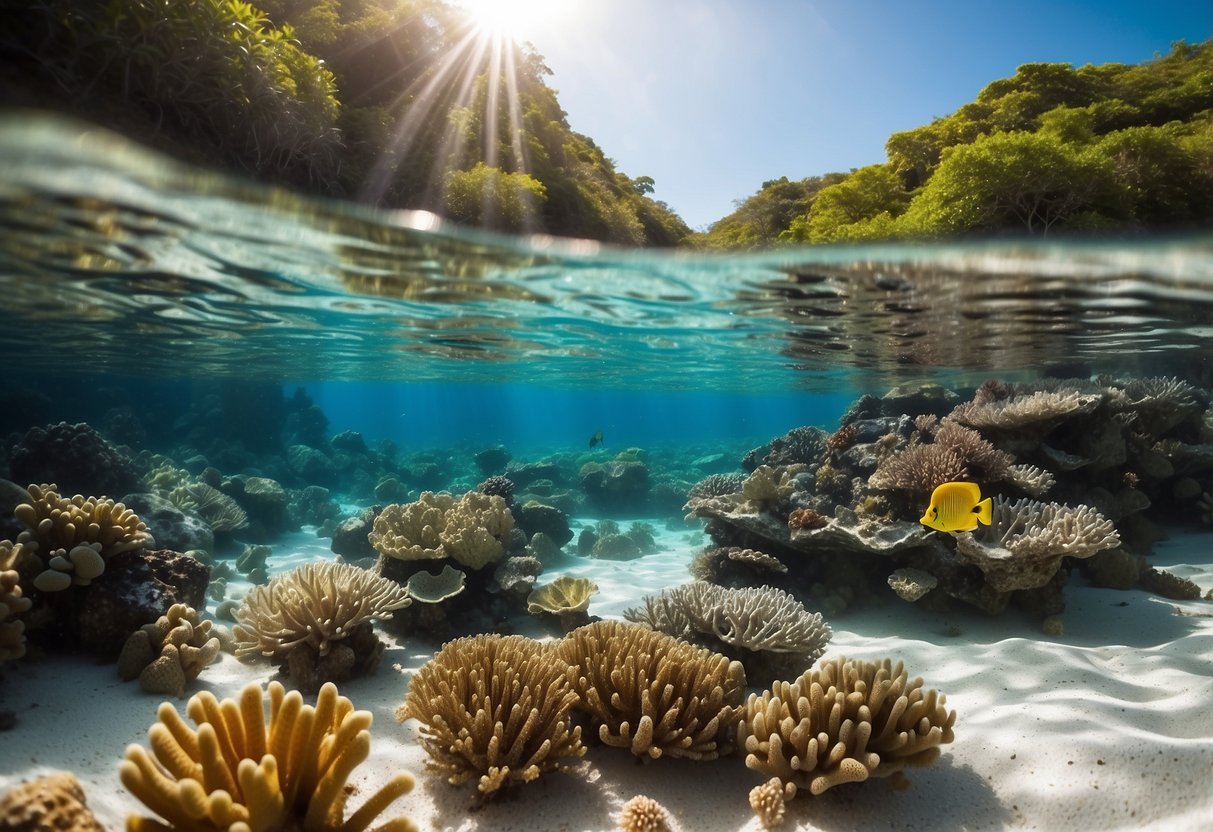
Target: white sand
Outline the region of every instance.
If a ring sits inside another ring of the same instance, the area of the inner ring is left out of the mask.
[[[1139,593],[1081,587],[1076,577],[1067,591],[1066,636],[1054,640],[1040,635],[1035,624],[1012,614],[995,620],[961,613],[946,619],[898,603],[835,620],[832,652],[865,658],[896,657],[942,692],[959,713],[955,740],[932,768],[909,771],[912,787],[898,792],[881,780],[838,787],[819,797],[794,800],[785,829],[1023,830],[1213,829],[1213,623],[1211,602],[1178,604]],[[406,673],[428,660],[434,645],[391,642],[377,675],[342,685],[342,693],[375,716],[371,757],[354,776],[364,793],[401,767],[418,775],[418,787],[392,808],[413,818],[423,830],[611,830],[623,801],[646,793],[666,806],[682,831],[758,829],[746,793],[763,779],[734,758],[704,764],[664,759],[641,766],[619,749],[596,747],[567,773],[551,773],[519,789],[514,797],[468,814],[471,786],[458,789],[425,772],[413,725],[399,726],[391,715],[405,695]],[[2,704],[19,716],[15,730],[0,734],[0,790],[50,771],[74,771],[103,825],[119,831],[128,813],[142,809],[120,786],[116,768],[126,744],[143,741],[158,701],[116,678],[115,667],[66,657],[8,667]],[[661,532],[665,552],[627,564],[569,559],[577,567],[550,571],[592,576],[603,590],[591,612],[615,616],[642,596],[683,581],[692,549],[685,532]],[[1209,587],[1213,582],[1209,535],[1183,534],[1159,546],[1152,561]],[[244,665],[228,655],[204,672],[198,684],[222,697],[272,675],[268,665]],[[292,557],[270,557],[275,571],[326,552],[313,538],[298,536],[275,552],[294,551]]]

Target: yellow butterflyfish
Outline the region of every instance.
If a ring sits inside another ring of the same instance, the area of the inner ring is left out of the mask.
[[[932,494],[929,505],[919,522],[936,530],[947,532],[969,531],[977,527],[979,521],[987,526],[991,523],[992,513],[992,498],[981,499],[980,487],[976,483],[962,482],[947,482],[936,487]]]

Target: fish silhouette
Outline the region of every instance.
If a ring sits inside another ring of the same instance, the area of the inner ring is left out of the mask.
[[[589,446],[591,449],[604,442],[603,437],[602,431],[598,431],[589,439]]]

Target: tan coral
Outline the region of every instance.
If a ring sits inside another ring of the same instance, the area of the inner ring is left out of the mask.
[[[436,604],[460,594],[465,588],[466,574],[446,564],[440,572],[435,574],[422,570],[409,577],[406,587],[409,597],[421,603]]]
[[[928,765],[939,756],[939,745],[952,742],[956,712],[947,710],[945,697],[932,689],[924,690],[922,678],[909,679],[901,662],[894,666],[889,659],[873,662],[836,657],[803,674],[796,682],[778,682],[769,690],[748,697],[738,735],[746,753],[746,766],[781,781],[789,798],[804,788],[817,795],[837,785],[893,774],[908,766]]]
[[[23,597],[19,582],[19,572],[11,570],[0,571],[0,662],[21,658],[25,653],[25,637],[24,622],[16,617],[31,607],[31,599]],[[1,541],[1,545],[10,541]]]
[[[980,429],[1012,430],[1030,427],[1040,431],[1069,417],[1092,412],[1103,401],[1100,394],[1074,389],[1056,389],[1012,394],[1011,397],[979,402],[975,400],[958,405],[947,417],[964,425]]]
[[[727,558],[733,561],[750,565],[758,570],[782,574],[787,573],[788,567],[779,559],[760,551],[748,548],[731,547],[727,551]]]
[[[622,832],[671,832],[669,815],[665,808],[654,799],[645,795],[638,795],[625,802],[621,810],[618,828]]]
[[[449,641],[412,679],[403,705],[396,713],[397,720],[415,719],[420,723],[419,742],[429,755],[427,767],[445,776],[454,786],[476,779],[480,793],[494,793],[509,783],[531,782],[542,773],[556,769],[563,758],[583,756],[580,727],[571,725],[570,711],[577,700],[568,666],[550,648],[520,636],[481,635]]]
[[[888,584],[900,598],[909,602],[915,602],[932,590],[938,585],[938,579],[933,575],[920,569],[907,567],[895,570],[887,579]]]
[[[741,489],[742,498],[758,506],[786,500],[791,496],[795,489],[795,477],[808,468],[802,464],[790,464],[792,465],[774,467],[767,465],[760,465],[743,481]]]
[[[513,528],[513,518],[503,497],[472,491],[465,494],[458,500],[445,493],[423,492],[418,501],[405,505],[394,504],[385,507],[376,518],[368,538],[374,548],[383,555],[402,560],[434,559],[448,557],[469,568],[478,569],[500,558],[505,552],[504,542]]]
[[[168,499],[182,510],[191,512],[202,518],[216,532],[239,530],[248,526],[248,518],[246,513],[233,498],[204,482],[190,482],[173,489],[168,495]]]
[[[220,651],[220,640],[211,633],[213,622],[201,619],[196,610],[184,604],[174,604],[156,622],[146,625],[133,633],[125,643],[118,659],[118,674],[125,682],[138,677],[142,689],[148,693],[180,697],[184,695],[186,685],[198,677],[204,667],[214,662]]]
[[[128,746],[120,771],[123,786],[161,819],[132,815],[127,820],[127,832],[227,832],[290,829],[318,832],[364,832],[393,801],[413,788],[413,777],[403,772],[396,774],[347,819],[344,808],[351,791],[350,774],[369,756],[371,713],[358,710],[329,683],[320,689],[315,706],[305,705],[300,694],[272,681],[265,695],[256,683],[244,688],[237,699],[218,700],[207,691],[194,695],[185,710],[198,729],[191,728],[169,703],[161,703],[157,721],[148,731],[150,752],[139,745]],[[416,826],[404,817],[395,817],[376,827],[372,832],[416,832]]]
[[[104,828],[87,806],[82,786],[71,773],[62,773],[39,778],[13,788],[0,797],[0,828],[6,832],[104,832]]]
[[[639,757],[657,758],[664,755],[700,760],[716,759],[731,742],[731,727],[736,723],[745,687],[745,675],[741,664],[638,624],[603,620],[573,630],[556,648],[562,659],[575,668],[575,683],[580,709],[590,714],[598,727],[600,739],[607,745],[626,748]]]
[[[145,524],[124,505],[105,498],[86,498],[79,494],[69,499],[60,496],[55,485],[29,485],[30,500],[15,507],[14,516],[28,528],[17,539],[40,559],[43,569],[34,579],[35,588],[45,592],[62,591],[73,585],[86,585],[103,573],[107,559],[119,553],[141,549],[152,540]]]
[[[599,591],[598,585],[588,578],[576,578],[566,575],[558,577],[551,582],[535,588],[527,598],[528,610],[531,614],[551,613],[556,615],[587,611],[592,596]]]
[[[1009,466],[1003,478],[1006,482],[1010,483],[1033,498],[1040,498],[1052,488],[1056,481],[1055,476],[1050,472],[1037,466],[1028,464],[1015,464]]]
[[[955,448],[938,443],[928,444],[912,444],[884,458],[869,479],[869,486],[879,489],[905,491],[916,497],[928,495],[941,483],[964,479],[968,474],[964,459]]]
[[[1120,540],[1113,523],[1090,506],[1071,507],[1056,503],[1043,503],[1025,498],[1012,502],[995,496],[992,506],[992,523],[979,532],[980,538],[969,532],[956,534],[957,553],[980,568],[990,586],[999,592],[1042,587],[1057,573],[1063,557],[1087,558],[1099,551],[1119,546]]]
[[[300,643],[310,645],[323,658],[333,644],[345,638],[357,627],[374,619],[390,619],[392,611],[408,605],[410,600],[404,587],[365,569],[349,564],[323,562],[305,564],[289,572],[271,578],[267,584],[253,587],[235,613],[237,626],[233,628],[238,656],[257,654],[280,658]]]
[[[782,781],[777,777],[773,777],[764,783],[753,788],[749,794],[749,802],[764,829],[774,829],[782,825],[785,818],[786,808],[786,800],[789,796]]]

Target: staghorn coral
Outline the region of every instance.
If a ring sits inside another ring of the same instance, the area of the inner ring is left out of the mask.
[[[584,755],[580,726],[571,726],[570,711],[577,700],[569,666],[547,647],[524,637],[488,634],[457,639],[448,643],[412,677],[403,706],[395,713],[399,722],[414,718],[420,723],[419,742],[429,755],[426,767],[443,775],[455,786],[477,778],[479,792],[490,795],[509,783],[528,782],[558,767],[559,759]]]
[[[963,459],[955,448],[938,443],[928,444],[913,444],[884,458],[870,478],[869,486],[879,489],[905,491],[917,497],[928,495],[941,483],[967,478],[968,473]]]
[[[621,811],[618,828],[622,832],[671,832],[669,815],[665,808],[655,800],[645,795],[637,795],[624,803]]]
[[[54,484],[28,485],[29,501],[16,506],[14,516],[28,528],[17,537],[27,552],[36,555],[44,568],[34,579],[34,587],[43,592],[62,591],[73,585],[86,585],[104,572],[106,560],[119,553],[141,549],[152,540],[145,524],[124,505],[105,498],[86,498],[78,494],[68,500],[59,495]]]
[[[1056,481],[1055,476],[1050,472],[1040,467],[1028,464],[1015,464],[1008,466],[1003,479],[1030,496],[1036,498],[1041,497],[1051,489]]]
[[[502,497],[469,490],[458,500],[446,493],[423,492],[417,501],[406,505],[394,504],[385,507],[376,518],[367,539],[380,554],[402,560],[434,559],[448,557],[472,569],[478,569],[500,558],[505,552],[503,541],[507,540],[514,525],[513,517]]]
[[[574,686],[579,697],[578,708],[589,714],[598,727],[600,739],[607,745],[629,749],[636,757],[656,759],[664,755],[700,760],[714,760],[730,742],[730,730],[737,720],[745,686],[744,670],[740,664],[640,625],[616,621],[598,621],[575,630],[555,647],[560,657],[574,668]]]
[[[964,466],[972,475],[991,481],[1003,479],[1014,459],[1010,454],[997,449],[976,431],[961,425],[949,419],[944,419],[935,432],[934,443],[949,448],[959,456]]]
[[[990,586],[1001,592],[1042,587],[1048,583],[1058,571],[1062,557],[1086,558],[1102,550],[1118,546],[1120,540],[1113,523],[1090,506],[1071,507],[1055,503],[1043,503],[1025,498],[1012,502],[995,496],[992,506],[992,523],[980,531],[981,540],[970,532],[956,534],[957,553],[980,568]]]
[[[748,697],[739,731],[748,767],[780,781],[789,799],[804,788],[816,796],[839,784],[895,774],[907,766],[927,766],[939,756],[939,745],[952,742],[956,712],[945,709],[945,697],[932,689],[924,690],[922,678],[909,679],[902,662],[849,660],[840,655],[803,674],[794,682],[777,682],[771,689]]]
[[[749,679],[772,678],[784,669],[797,673],[810,666],[823,654],[833,632],[818,613],[809,613],[802,604],[787,592],[767,586],[755,588],[728,588],[700,581],[666,590],[656,600],[645,599],[646,609],[630,609],[624,612],[625,618],[681,638],[690,640],[741,661]]]
[[[158,620],[135,631],[126,641],[118,658],[118,674],[125,682],[137,678],[144,692],[179,697],[184,695],[186,684],[196,678],[204,667],[212,663],[219,656],[220,640],[211,634],[212,622],[201,620],[196,610],[185,604],[174,604]]]
[[[749,802],[764,829],[775,829],[784,822],[786,807],[786,792],[782,782],[778,777],[774,777],[764,783],[753,788],[749,794]]]
[[[237,699],[218,700],[209,692],[198,693],[187,702],[186,713],[198,727],[192,729],[169,703],[161,703],[157,721],[148,731],[150,753],[138,744],[129,746],[120,770],[122,785],[163,820],[133,815],[127,820],[127,832],[232,832],[299,828],[305,832],[364,832],[392,802],[412,789],[413,779],[408,773],[397,773],[346,820],[345,803],[352,790],[348,782],[353,770],[369,756],[372,714],[358,710],[329,683],[320,689],[315,706],[305,705],[300,694],[271,681],[265,695],[257,684],[246,685]],[[416,832],[416,826],[402,816],[376,826],[372,832]]]
[[[369,672],[377,666],[383,646],[373,635],[370,620],[391,618],[392,611],[407,606],[411,600],[403,586],[352,564],[326,562],[305,564],[270,580],[267,584],[253,587],[234,614],[237,624],[233,629],[236,656],[261,655],[287,662],[292,679],[301,687],[314,688],[320,681]]]

